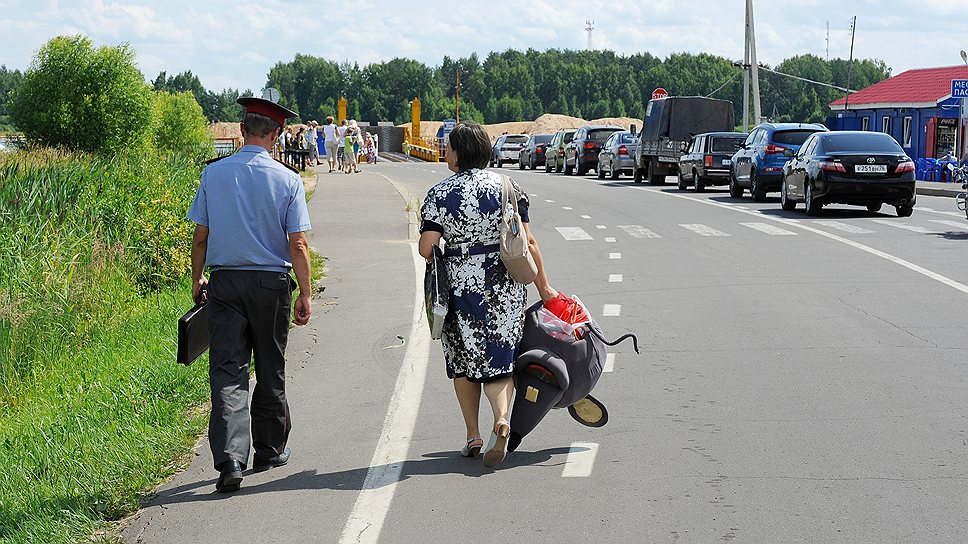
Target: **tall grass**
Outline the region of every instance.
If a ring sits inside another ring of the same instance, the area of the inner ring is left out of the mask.
[[[174,364],[175,320],[190,302],[186,280],[191,225],[183,218],[195,190],[200,168],[183,160],[147,156],[103,158],[41,150],[0,155],[0,542],[73,542],[86,539],[95,528],[138,507],[140,493],[164,475],[164,466],[180,451],[184,451],[202,429],[203,417],[187,411],[207,398],[207,379],[204,362],[186,370]]]

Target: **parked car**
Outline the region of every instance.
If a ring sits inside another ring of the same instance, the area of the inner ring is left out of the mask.
[[[526,166],[533,170],[540,166],[545,165],[545,159],[546,147],[552,141],[553,134],[537,134],[530,137],[525,145],[520,151],[518,161],[519,169],[523,170]]]
[[[785,152],[788,161],[784,167],[780,189],[781,205],[784,210],[793,210],[798,202],[804,202],[807,215],[819,216],[823,205],[835,203],[866,206],[870,212],[878,212],[884,203],[894,206],[899,217],[907,217],[912,214],[916,199],[915,184],[915,164],[892,137],[886,133],[863,131],[818,132],[810,136],[795,155],[790,149]]]
[[[501,167],[503,163],[518,161],[520,150],[528,140],[528,136],[523,134],[506,134],[499,136],[492,148],[491,166]]]
[[[598,162],[598,154],[602,145],[612,133],[624,131],[624,127],[605,125],[585,125],[576,131],[571,142],[565,145],[563,153],[564,173],[570,176],[573,172],[580,176],[585,175],[591,168],[597,168]]]
[[[546,148],[545,155],[545,172],[549,173],[553,170],[557,172],[562,172],[564,163],[563,158],[563,152],[564,146],[570,143],[577,129],[561,129],[555,133],[550,143]]]
[[[732,156],[729,185],[730,195],[735,198],[742,197],[745,188],[749,190],[754,202],[764,201],[767,193],[779,191],[784,164],[790,158],[783,153],[789,149],[795,155],[800,147],[811,134],[828,130],[824,125],[809,123],[761,123],[752,130],[741,148]]]
[[[622,172],[632,176],[634,165],[635,146],[637,138],[629,131],[613,132],[603,145],[598,156],[598,163],[597,172],[599,179],[604,179],[606,172],[612,180],[618,179]]]
[[[748,134],[740,132],[711,132],[695,135],[685,155],[679,158],[678,185],[679,190],[685,190],[691,182],[697,192],[702,192],[707,185],[727,185],[729,181],[729,174],[732,155],[741,148]]]

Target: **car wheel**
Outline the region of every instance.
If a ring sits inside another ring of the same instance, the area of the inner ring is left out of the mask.
[[[552,169],[552,165],[549,159],[546,156],[546,162],[544,167],[545,173],[551,173]]]
[[[576,157],[575,170],[576,175],[580,176],[584,176],[588,172],[589,168],[587,165],[582,165],[578,157]]]
[[[600,161],[598,168],[596,169],[597,171],[597,175],[598,179],[604,179],[605,177],[605,171],[603,166]]]
[[[896,212],[898,217],[910,217],[913,213],[913,204],[903,204],[905,205],[896,206]]]
[[[621,172],[621,170],[615,168],[615,165],[610,162],[609,165],[610,166],[609,171],[609,175],[610,179],[615,180],[619,179]]]
[[[867,210],[874,213],[879,212],[882,207],[883,203],[878,203],[874,204],[868,204],[867,206]]]
[[[796,202],[789,198],[788,193],[787,181],[784,175],[781,182],[780,196],[781,204],[782,209],[786,211],[790,211],[794,210],[796,206]]]
[[[643,178],[642,173],[642,169],[641,169],[637,166],[633,166],[633,179],[634,183],[641,183]]]
[[[760,183],[759,184],[755,172],[755,168],[750,171],[750,191],[753,202],[762,202],[766,200],[766,192]]]
[[[732,198],[740,198],[743,196],[744,190],[738,183],[735,176],[735,174],[731,169],[729,179],[729,193]]]
[[[705,188],[705,183],[700,176],[697,171],[694,170],[693,173],[694,186],[696,192],[703,192]]]
[[[524,164],[519,157],[518,163],[519,169],[519,170],[523,170],[525,169],[525,165]]]
[[[811,181],[807,180],[804,183],[804,198],[805,210],[808,216],[811,216],[815,217],[821,214],[822,205],[813,197]]]
[[[682,191],[685,191],[688,187],[688,186],[681,170],[677,172],[677,188]]]
[[[533,157],[532,157],[530,158],[529,159],[529,166],[530,170],[534,170],[537,168],[537,164],[535,162]]]
[[[574,167],[568,165],[567,158],[565,158],[564,163],[564,174],[571,176],[574,170]]]
[[[555,172],[560,173],[563,171],[563,157],[560,155],[556,157],[555,168]]]
[[[647,169],[647,177],[650,185],[664,185],[664,177],[660,177],[655,171],[654,161],[649,161]]]

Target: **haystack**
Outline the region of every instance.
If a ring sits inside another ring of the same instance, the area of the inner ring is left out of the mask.
[[[637,128],[641,128],[642,120],[628,117],[612,117],[596,119],[587,121],[583,119],[559,114],[543,114],[533,121],[508,122],[494,124],[482,125],[493,143],[501,134],[552,134],[562,129],[577,128],[587,124],[600,125],[614,125],[621,126],[627,129],[634,124]],[[433,140],[443,123],[439,121],[421,121],[421,136],[428,140]],[[406,123],[398,127],[411,128],[411,123]]]

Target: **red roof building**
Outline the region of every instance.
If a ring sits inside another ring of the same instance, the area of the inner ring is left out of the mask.
[[[932,108],[951,97],[951,79],[968,79],[968,65],[908,70],[850,95],[848,109],[917,108]],[[831,110],[844,110],[845,99],[841,98],[829,104]]]

